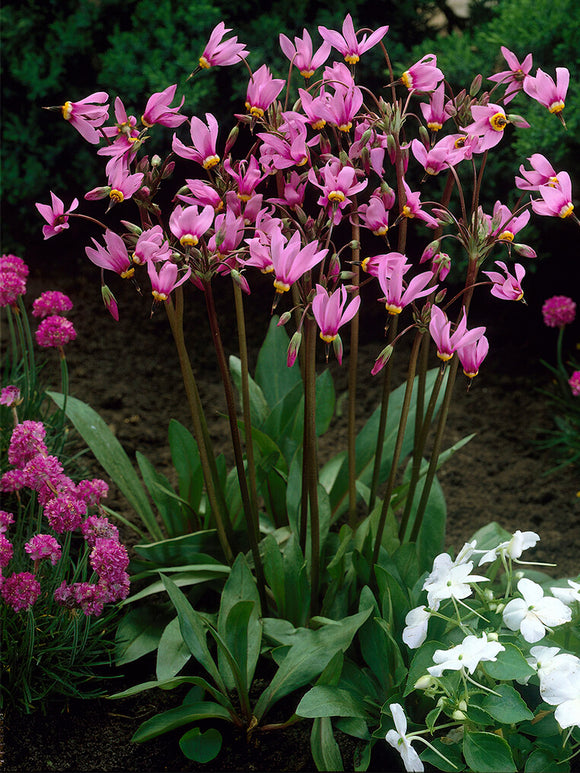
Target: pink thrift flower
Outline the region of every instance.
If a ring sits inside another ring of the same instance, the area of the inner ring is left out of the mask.
[[[11,542],[3,535],[5,534],[0,534],[0,569],[7,567],[11,560],[13,555],[13,546]]]
[[[26,293],[26,279],[20,276],[16,273],[12,271],[4,271],[0,270],[0,307],[13,306],[17,306],[18,297]]]
[[[478,375],[479,369],[489,350],[489,343],[484,334],[476,341],[469,342],[465,345],[458,348],[457,353],[462,366],[464,374],[471,379]]]
[[[440,83],[438,87],[431,93],[429,104],[421,103],[420,108],[429,130],[435,132],[439,131],[450,116],[445,108],[444,102],[445,98],[444,83]]]
[[[445,313],[437,306],[431,307],[431,317],[429,325],[429,331],[437,347],[437,356],[444,362],[450,360],[458,347],[466,345],[473,341],[479,339],[485,330],[484,326],[476,328],[467,331],[467,319],[464,313],[455,331],[451,334],[451,322],[447,320]]]
[[[4,533],[8,530],[9,526],[14,523],[14,515],[11,513],[6,511],[0,510],[0,534]]]
[[[20,573],[15,573],[5,579],[0,592],[5,602],[17,612],[30,609],[37,600],[41,592],[41,588],[40,584],[34,575],[29,572],[22,572]]]
[[[112,581],[127,569],[129,562],[129,557],[126,548],[115,539],[107,538],[97,538],[89,558],[91,566],[98,575],[100,579],[106,582]]]
[[[501,51],[510,69],[502,71],[498,73],[488,77],[488,80],[501,84],[508,83],[504,96],[503,102],[507,105],[523,87],[524,82],[530,72],[533,62],[532,53],[527,54],[523,61],[520,63],[516,56],[504,46],[501,46]]]
[[[418,62],[411,66],[408,70],[404,72],[401,79],[404,85],[411,91],[427,92],[434,91],[437,87],[439,82],[443,80],[444,76],[443,72],[437,67],[437,57],[433,54],[427,54]]]
[[[0,256],[0,272],[14,273],[25,281],[29,274],[29,270],[28,267],[22,258],[12,254],[4,254]]]
[[[216,151],[216,146],[219,127],[216,118],[210,113],[206,113],[206,125],[202,120],[195,116],[192,117],[190,123],[190,132],[192,143],[192,147],[185,146],[176,136],[173,137],[172,146],[173,151],[182,158],[190,159],[202,165],[205,170],[210,169],[220,162],[220,158]]]
[[[51,527],[56,533],[61,533],[74,530],[80,528],[83,518],[86,514],[87,504],[72,494],[63,494],[52,498],[45,506],[44,512]]]
[[[382,26],[368,36],[365,33],[359,43],[354,27],[351,15],[347,13],[342,26],[342,35],[336,31],[330,30],[323,26],[319,26],[318,30],[323,40],[329,44],[342,54],[346,62],[352,65],[357,63],[361,55],[379,43],[388,31],[388,26]]]
[[[47,454],[47,447],[44,441],[46,434],[46,430],[43,423],[30,420],[26,420],[16,425],[12,433],[8,451],[8,461],[14,466],[20,468],[24,468],[29,461],[39,454]]]
[[[537,214],[541,215],[559,217],[563,219],[570,216],[574,209],[574,205],[572,201],[571,182],[570,175],[566,172],[560,172],[558,175],[558,182],[554,185],[542,185],[537,189],[543,199],[532,199],[531,204],[533,211]]]
[[[44,348],[59,348],[75,340],[76,336],[76,332],[72,323],[64,317],[57,315],[52,315],[42,320],[35,334],[36,340],[39,345]]]
[[[501,268],[505,273],[505,277],[498,272],[492,271],[483,271],[491,280],[493,284],[491,291],[492,295],[500,299],[517,301],[522,300],[524,293],[521,286],[521,282],[525,274],[525,268],[517,262],[514,267],[515,272],[515,276],[511,275],[506,264],[500,260],[494,263]]]
[[[327,249],[318,250],[319,244],[314,241],[301,248],[300,234],[297,230],[288,241],[284,236],[281,230],[276,230],[272,233],[271,242],[271,259],[275,274],[274,286],[278,295],[288,291],[293,283],[297,281],[305,272],[310,270],[322,260],[329,253]]]
[[[98,144],[101,137],[101,132],[97,131],[105,122],[108,118],[108,105],[105,104],[109,98],[107,93],[103,92],[96,92],[77,102],[66,101],[61,109],[63,117],[66,120],[91,144]]]
[[[558,114],[562,112],[565,106],[565,100],[569,83],[570,75],[569,70],[564,67],[556,67],[556,82],[546,73],[539,68],[538,69],[535,77],[531,76],[526,77],[523,83],[523,88],[527,95],[534,99],[547,108],[549,112]]]
[[[73,308],[73,304],[69,297],[59,291],[44,291],[33,303],[32,312],[33,316],[42,318],[54,314],[60,314],[68,312]]]
[[[152,287],[151,291],[155,302],[164,302],[168,300],[172,291],[184,283],[191,276],[191,268],[189,267],[179,280],[177,279],[178,273],[178,266],[174,263],[170,261],[165,261],[158,272],[155,263],[149,262],[147,265],[148,272]]]
[[[65,212],[64,202],[51,191],[51,197],[52,203],[51,205],[39,203],[34,204],[43,218],[47,221],[48,225],[43,226],[43,234],[45,240],[60,233],[61,231],[69,228],[68,222],[70,213],[78,207],[79,202],[77,198],[74,198],[69,208]]]
[[[279,39],[282,50],[285,55],[299,71],[302,76],[307,79],[311,78],[315,71],[326,62],[330,54],[331,48],[330,43],[324,41],[318,50],[313,54],[311,35],[304,28],[302,38],[294,37],[294,45],[286,35],[280,34]]]
[[[268,67],[264,63],[251,77],[247,89],[245,107],[252,117],[257,118],[262,118],[267,110],[278,96],[285,85],[285,80],[273,78]]]
[[[90,516],[81,524],[81,531],[86,542],[90,549],[95,547],[97,539],[111,539],[119,541],[119,533],[117,527],[110,523],[110,521],[105,517]]]
[[[527,159],[531,163],[532,169],[527,171],[522,164],[519,170],[522,177],[515,177],[515,185],[522,190],[539,190],[540,186],[549,185],[554,186],[558,184],[558,178],[556,172],[548,161],[543,155],[538,153],[531,156]]]
[[[35,561],[39,561],[48,558],[52,566],[55,566],[61,556],[61,547],[57,540],[52,536],[47,534],[35,534],[24,546],[25,551],[29,554],[31,559]]]
[[[102,613],[106,599],[107,594],[105,589],[99,584],[85,583],[74,583],[72,587],[74,599],[76,603],[86,616],[93,616],[98,617]]]
[[[0,405],[4,405],[8,407],[14,407],[18,405],[22,402],[21,393],[19,387],[12,385],[10,385],[3,388],[0,393]]]
[[[101,268],[111,270],[118,274],[123,278],[131,278],[134,274],[135,270],[129,257],[126,245],[121,237],[117,234],[107,229],[104,236],[106,247],[102,247],[94,238],[92,240],[96,248],[86,247],[85,251],[89,260]]]
[[[89,506],[96,506],[100,504],[101,500],[107,497],[109,489],[108,485],[104,480],[95,478],[90,480],[83,480],[78,483],[76,487],[76,495],[81,499]]]
[[[22,471],[25,485],[34,490],[39,490],[47,483],[52,484],[62,473],[62,465],[56,456],[48,455],[38,454],[29,460]]]
[[[566,296],[553,296],[545,301],[542,307],[543,320],[545,325],[551,327],[562,327],[573,322],[576,314],[576,303],[570,298]]]
[[[204,207],[200,213],[198,207],[194,205],[184,209],[181,205],[177,205],[171,214],[169,222],[171,232],[179,239],[180,243],[183,247],[194,247],[199,243],[199,239],[203,236],[213,223],[215,211],[210,205]]]
[[[360,295],[355,296],[347,305],[347,292],[344,286],[329,295],[326,289],[317,283],[316,288],[316,294],[312,302],[312,311],[320,330],[320,338],[327,344],[335,341],[338,337],[338,329],[352,319],[356,314],[360,305]],[[338,363],[342,365],[342,347],[339,347],[337,354]]]
[[[572,375],[568,381],[570,387],[573,395],[577,397],[580,396],[580,370],[576,370]]]
[[[245,49],[245,44],[237,43],[238,37],[236,36],[223,41],[224,35],[232,30],[225,27],[224,22],[220,22],[214,29],[211,34],[207,44],[199,60],[199,66],[205,70],[213,66],[226,66],[234,64],[248,56],[249,52]]]
[[[149,128],[155,124],[159,124],[167,127],[174,128],[180,125],[187,120],[186,116],[177,114],[184,102],[184,96],[177,107],[169,107],[175,95],[177,85],[173,84],[161,92],[155,93],[148,100],[145,111],[141,118],[143,125]]]

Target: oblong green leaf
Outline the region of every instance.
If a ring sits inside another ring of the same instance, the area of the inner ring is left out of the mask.
[[[165,628],[159,642],[157,651],[156,670],[157,679],[161,681],[170,679],[176,676],[183,667],[191,658],[191,653],[183,640],[179,625],[179,621],[176,616]]]
[[[509,745],[504,739],[493,733],[481,732],[466,732],[464,736],[463,751],[466,762],[474,773],[516,773],[516,768]]]
[[[173,730],[187,724],[198,721],[210,719],[221,719],[227,721],[231,721],[230,713],[222,706],[216,703],[207,701],[202,701],[192,704],[186,704],[159,714],[146,721],[140,726],[131,739],[132,742],[141,743]]]
[[[366,709],[363,702],[349,691],[341,688],[329,685],[316,685],[304,695],[296,709],[296,714],[305,718],[328,717],[353,717],[363,719],[371,719],[371,715]]]

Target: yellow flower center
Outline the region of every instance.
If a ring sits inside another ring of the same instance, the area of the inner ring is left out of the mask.
[[[328,198],[329,202],[343,202],[346,198],[345,194],[342,191],[334,190],[328,194]]]
[[[355,64],[359,61],[359,56],[356,54],[349,54],[344,56],[345,60],[348,64],[354,65]]]
[[[166,301],[168,297],[165,293],[159,292],[155,290],[152,290],[152,294],[155,300],[156,301],[160,302],[162,301]]]
[[[220,157],[216,154],[214,154],[205,158],[202,165],[204,169],[208,170],[212,168],[219,163]]]
[[[308,156],[304,156],[300,161],[296,162],[296,166],[302,166],[306,164],[308,160]]]
[[[557,186],[559,182],[557,176],[553,176],[551,177],[550,177],[546,184],[547,185],[551,187],[555,187]]]
[[[563,100],[558,100],[550,105],[548,109],[550,113],[555,114],[561,113],[565,106],[565,104]]]
[[[310,125],[313,127],[313,130],[318,131],[322,130],[326,124],[326,122],[323,118]]]
[[[438,122],[428,122],[427,124],[427,128],[432,131],[436,132],[438,131],[442,128],[442,124]]]
[[[388,226],[384,225],[377,229],[372,231],[373,235],[381,236],[386,234],[388,230]]]
[[[408,218],[413,218],[414,216],[413,212],[412,211],[408,205],[404,205],[403,208],[402,212],[403,216],[407,217]]]
[[[237,196],[241,201],[246,202],[251,198],[251,195],[247,194],[239,193],[238,191]]]
[[[202,55],[199,59],[199,66],[203,69],[208,69],[212,66],[211,65],[207,59],[203,56]]]
[[[311,69],[312,70],[300,70],[300,74],[305,78],[307,79],[311,78],[315,71]]]
[[[338,126],[338,129],[342,132],[348,132],[352,127],[352,122],[347,122],[349,123],[342,124]]]
[[[122,272],[120,275],[122,279],[130,278],[134,275],[135,271],[134,267],[130,267],[130,268]]]
[[[476,376],[477,376],[479,371],[477,370],[474,372],[469,372],[465,370],[463,370],[463,372],[468,378],[472,379]]]
[[[566,205],[563,206],[559,213],[559,217],[561,218],[565,218],[569,216],[573,211],[574,210],[574,206],[571,202]]]
[[[499,234],[498,239],[513,242],[514,238],[514,234],[507,230],[505,231],[504,231]]]
[[[403,307],[396,304],[390,303],[386,303],[385,308],[390,315],[397,315],[401,313],[403,308]]]
[[[124,195],[120,190],[116,189],[111,189],[109,195],[111,199],[114,203],[121,203],[124,199]]]
[[[468,137],[464,136],[456,139],[454,143],[454,148],[458,149],[464,147],[466,142],[467,138]]]
[[[405,71],[403,74],[401,79],[404,85],[410,90],[412,89],[413,85],[413,81],[412,76],[409,71]]]
[[[281,280],[276,279],[273,283],[276,291],[277,293],[281,294],[288,291],[290,289],[290,285],[281,281]]]
[[[272,273],[274,270],[274,269],[273,265],[268,265],[261,269],[261,273],[266,274]]]
[[[184,234],[180,239],[180,244],[185,247],[193,246],[197,245],[199,240],[197,236],[193,234]]]
[[[70,120],[72,112],[72,102],[70,101],[66,101],[62,108],[61,107],[63,118],[66,120]]]
[[[437,351],[437,357],[441,359],[444,363],[448,361],[453,357],[453,353],[451,353],[441,352]]]
[[[332,335],[324,334],[320,331],[320,338],[326,343],[330,343],[336,339],[338,335]]]
[[[257,106],[253,106],[248,102],[246,102],[245,105],[246,108],[252,117],[257,118],[262,118],[264,115],[264,110]]]
[[[144,116],[141,116],[141,121],[144,126],[148,128],[150,128],[154,125],[153,124],[147,121]]]
[[[492,116],[489,120],[491,127],[496,131],[503,131],[508,122],[505,114],[498,112]]]

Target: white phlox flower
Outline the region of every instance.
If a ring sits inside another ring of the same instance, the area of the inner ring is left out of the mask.
[[[568,579],[569,588],[557,587],[551,587],[550,590],[554,596],[568,606],[576,602],[580,604],[580,583],[572,580]]]
[[[425,604],[410,610],[407,614],[405,620],[406,626],[402,634],[402,641],[411,649],[418,648],[426,639],[428,627],[428,622],[431,615],[430,611],[426,609]]]
[[[440,554],[434,561],[432,573],[425,579],[423,587],[427,592],[429,609],[437,611],[442,600],[451,598],[462,599],[471,595],[472,591],[469,583],[488,581],[486,577],[470,574],[473,567],[473,561],[456,564],[448,554]]]
[[[580,727],[580,658],[570,654],[562,653],[551,660],[549,669],[539,668],[538,672],[540,679],[540,693],[542,698],[547,704],[556,705],[555,718],[562,729],[575,726]]]
[[[539,535],[534,532],[516,530],[509,541],[502,542],[496,547],[486,552],[480,559],[478,565],[485,563],[494,561],[500,555],[516,561],[520,558],[524,550],[535,546],[540,539]]]
[[[509,601],[503,611],[503,621],[510,630],[519,630],[526,641],[530,643],[535,643],[543,638],[547,629],[571,621],[571,610],[563,602],[556,598],[544,596],[544,591],[540,585],[526,578],[521,578],[518,583],[517,587],[523,598]]]
[[[482,636],[468,635],[462,643],[447,650],[436,650],[433,656],[434,666],[428,667],[428,672],[435,677],[440,677],[445,670],[459,670],[463,669],[472,675],[479,663],[483,661],[496,661],[498,653],[506,649],[498,641],[488,641],[487,635],[484,631]]]
[[[395,703],[388,706],[390,710],[395,724],[395,730],[389,730],[386,735],[386,741],[398,751],[401,755],[405,768],[408,773],[422,773],[424,766],[417,752],[412,746],[412,736],[407,737],[407,720],[401,704]]]

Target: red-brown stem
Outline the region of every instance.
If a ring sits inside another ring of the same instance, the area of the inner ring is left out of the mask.
[[[358,312],[351,321],[348,384],[348,448],[349,514],[349,526],[354,529],[356,524],[356,502],[357,496],[356,487],[356,400],[360,316]],[[360,231],[359,218],[357,212],[357,202],[355,197],[353,203],[353,212],[351,216],[352,230],[352,240],[358,245],[352,249],[352,268],[353,276],[351,282],[357,289],[353,296],[360,294],[358,288],[360,281]]]

